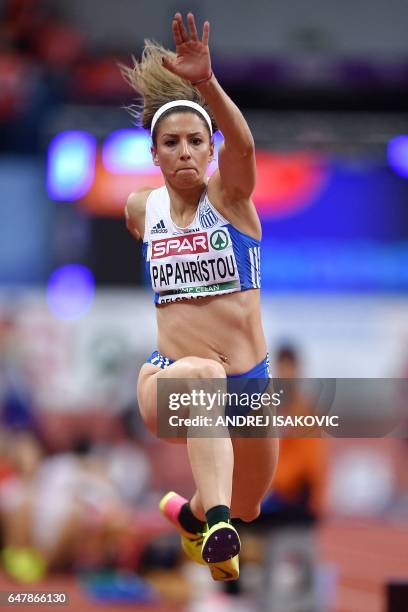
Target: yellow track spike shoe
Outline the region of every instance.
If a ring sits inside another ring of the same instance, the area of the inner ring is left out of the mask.
[[[236,580],[239,576],[239,563],[240,541],[239,536],[235,528],[230,523],[220,522],[211,527],[204,537],[202,548],[202,557],[210,569],[212,578],[217,581],[225,581]]]
[[[159,506],[161,512],[168,521],[173,524],[180,534],[181,538],[181,546],[187,557],[194,562],[204,565],[206,564],[202,557],[202,546],[204,537],[204,533],[192,533],[185,530],[180,523],[178,518],[181,508],[188,500],[174,492],[169,492],[161,499]]]

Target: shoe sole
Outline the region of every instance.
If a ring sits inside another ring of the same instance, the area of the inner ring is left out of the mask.
[[[221,527],[209,536],[202,550],[202,557],[206,563],[210,564],[223,562],[236,557],[240,551],[240,542],[239,537],[235,530],[227,527],[223,528]]]
[[[239,579],[239,555],[235,555],[237,556],[222,562],[207,564],[210,570],[212,577],[214,581],[233,581]]]

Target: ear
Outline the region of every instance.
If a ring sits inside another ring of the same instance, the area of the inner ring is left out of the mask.
[[[153,144],[150,148],[151,153],[152,157],[152,162],[153,160],[154,165],[158,166],[159,165],[159,161],[156,147]]]
[[[210,142],[209,160],[209,162],[213,161],[214,159],[214,146],[215,148],[214,142]]]

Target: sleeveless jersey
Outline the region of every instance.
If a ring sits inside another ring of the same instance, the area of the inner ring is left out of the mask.
[[[243,291],[253,288],[260,288],[260,242],[238,230],[225,219],[208,200],[206,189],[201,196],[194,219],[188,227],[180,228],[172,221],[170,213],[170,200],[166,186],[151,191],[146,203],[145,228],[143,251],[146,262],[146,267],[155,296],[155,304],[161,304],[186,299]]]

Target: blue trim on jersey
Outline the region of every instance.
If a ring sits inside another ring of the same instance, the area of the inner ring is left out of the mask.
[[[142,249],[143,259],[144,257],[145,263],[145,267],[144,265],[146,282],[148,278],[148,281],[151,287],[150,267],[150,261],[147,260],[148,246],[148,242],[143,242]]]
[[[150,269],[150,261],[147,260],[147,255],[149,243],[147,242],[143,242],[142,251],[145,262],[144,271],[145,269],[145,278],[146,284],[148,284],[151,288],[152,286],[151,276]],[[154,295],[154,303],[158,305],[159,299],[159,293],[155,291],[153,291]]]
[[[227,228],[229,232],[232,241],[234,253],[237,264],[241,286],[241,290],[245,290],[255,288],[260,288],[260,241],[251,237],[235,228],[232,224],[222,226]]]

